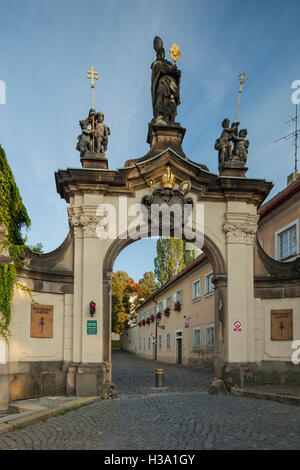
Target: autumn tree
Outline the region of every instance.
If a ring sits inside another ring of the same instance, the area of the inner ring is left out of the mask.
[[[143,278],[140,279],[138,285],[139,287],[136,292],[137,293],[137,297],[135,302],[135,306],[136,308],[155,292],[159,287],[159,285],[155,277],[155,274],[151,271],[144,273]]]
[[[133,280],[125,271],[118,271],[113,273],[112,284],[112,331],[116,333],[121,333],[127,327],[132,315],[131,300],[132,293],[134,292],[136,283]]]

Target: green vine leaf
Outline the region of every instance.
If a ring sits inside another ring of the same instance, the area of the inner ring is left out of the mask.
[[[24,226],[30,228],[30,219],[24,206],[10,167],[7,161],[5,153],[0,145],[0,224],[4,223],[8,231],[7,238],[0,243],[0,254],[3,250],[7,250],[15,264],[0,264],[0,335],[8,342],[10,334],[9,326],[11,319],[11,311],[15,286],[28,294],[32,301],[34,302],[31,290],[26,286],[16,281],[16,266],[23,267],[24,263],[24,256],[26,252],[25,241],[22,236],[21,230]]]

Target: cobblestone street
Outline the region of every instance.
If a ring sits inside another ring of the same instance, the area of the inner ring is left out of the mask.
[[[210,395],[207,391],[213,377],[213,372],[174,365],[164,365],[136,357],[128,353],[113,351],[113,379],[119,391],[119,398],[111,401],[100,401],[28,426],[16,431],[0,435],[0,449],[84,449],[122,450],[153,449],[157,450],[240,449],[300,449],[299,437],[300,433],[300,412],[298,407],[274,402],[222,395]],[[153,390],[154,380],[154,369],[162,365],[166,372],[166,390],[160,392]]]

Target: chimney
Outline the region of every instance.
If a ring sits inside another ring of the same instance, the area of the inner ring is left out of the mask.
[[[287,187],[289,186],[295,181],[299,179],[300,179],[300,173],[296,172],[294,172],[289,175],[288,174],[287,183]]]

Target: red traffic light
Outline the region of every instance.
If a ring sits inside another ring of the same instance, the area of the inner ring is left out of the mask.
[[[94,301],[91,301],[90,304],[90,315],[93,316],[95,314],[96,304]]]

